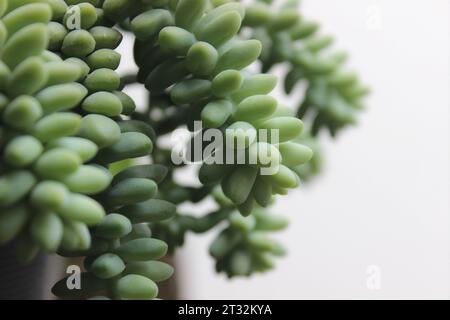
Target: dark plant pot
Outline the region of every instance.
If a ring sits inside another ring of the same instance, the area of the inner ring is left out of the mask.
[[[71,264],[82,265],[81,261],[75,260],[66,261],[59,257],[40,254],[29,264],[24,265],[17,259],[14,244],[10,244],[5,246],[0,247],[0,300],[32,300],[55,299],[51,292],[52,285],[65,276],[64,271],[64,265]],[[177,293],[176,279],[175,274],[171,279],[160,283],[160,297],[164,299],[177,299]],[[174,258],[166,258],[167,262],[173,265],[175,264]]]
[[[30,264],[24,265],[16,257],[14,244],[10,244],[0,247],[0,300],[27,300],[52,299],[50,289],[55,280],[61,273],[62,265],[60,260],[44,254],[39,254]]]

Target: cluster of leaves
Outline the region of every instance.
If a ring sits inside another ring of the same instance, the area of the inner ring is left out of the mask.
[[[124,116],[133,114],[135,106],[131,98],[119,90],[121,78],[116,71],[121,57],[115,50],[123,37],[105,17],[109,15],[116,2],[47,1],[1,0],[0,49],[1,150],[2,154],[0,184],[0,240],[2,244],[18,237],[18,251],[23,260],[31,260],[38,250],[64,255],[85,257],[86,272],[83,276],[82,290],[69,290],[64,280],[55,286],[54,293],[61,297],[92,296],[100,293],[110,298],[141,299],[154,299],[158,292],[155,282],[168,277],[172,272],[171,267],[155,260],[165,255],[168,245],[152,237],[146,223],[172,217],[175,212],[175,206],[163,200],[153,199],[157,192],[157,183],[161,182],[167,172],[166,168],[153,165],[133,166],[113,176],[108,167],[114,162],[147,155],[153,150],[152,129],[145,123],[124,120]],[[80,28],[72,30],[67,27],[74,13],[81,23]]]
[[[277,11],[269,1],[255,1],[244,6],[240,1],[209,0],[0,0],[0,226],[0,244],[17,238],[20,256],[28,261],[40,250],[71,257],[85,257],[82,290],[69,290],[64,279],[57,283],[52,291],[60,297],[88,297],[106,299],[155,299],[158,293],[156,282],[168,279],[173,271],[170,266],[157,260],[183,244],[186,232],[204,233],[220,225],[225,226],[209,249],[218,270],[230,276],[247,276],[255,272],[263,272],[273,267],[273,258],[285,254],[281,245],[269,237],[268,233],[284,229],[288,223],[284,218],[270,212],[270,206],[277,195],[283,195],[320,171],[320,150],[315,136],[323,126],[333,133],[353,122],[366,90],[353,74],[342,71],[343,55],[325,53],[331,38],[316,35],[317,25],[306,21],[297,13],[297,1],[289,1]],[[202,187],[187,187],[176,182],[175,173],[186,165],[172,163],[170,151],[159,145],[160,137],[186,126],[191,132],[191,144],[202,138],[204,129],[215,129],[221,134],[207,158],[188,158],[202,163],[197,176]],[[286,93],[292,92],[298,82],[306,81],[308,86],[298,111],[281,105],[270,94],[277,82],[275,77],[267,73],[275,64],[284,62],[290,66],[284,80]],[[135,38],[134,57],[139,69],[136,75],[120,77],[116,71],[120,63],[120,55],[116,50],[122,39],[122,32],[130,32]],[[187,202],[197,203],[213,195],[218,208],[202,217],[176,212],[177,205]],[[148,105],[137,111],[133,100],[121,90],[131,82],[142,83],[148,91]],[[259,60],[263,73],[253,74],[246,68]],[[225,164],[227,158],[244,154],[244,161],[237,164]],[[278,135],[261,137],[258,133],[262,129],[276,131]],[[193,123],[201,120],[204,128],[197,130]],[[134,165],[137,157],[148,164]],[[274,174],[264,174],[269,164]],[[303,119],[311,131],[304,130]]]
[[[157,235],[169,243],[171,251],[183,244],[186,232],[203,233],[228,220],[234,206],[245,216],[268,207],[273,203],[275,195],[286,195],[289,188],[298,186],[298,177],[305,181],[314,177],[321,169],[321,150],[317,135],[320,128],[325,127],[334,135],[337,130],[353,123],[366,90],[357,80],[356,76],[343,70],[344,53],[327,53],[326,49],[331,43],[331,38],[317,35],[318,25],[304,20],[297,11],[298,1],[288,1],[278,9],[268,1],[253,1],[244,5],[237,1],[180,1],[181,5],[167,8],[153,8],[139,15],[129,23],[129,28],[137,37],[135,45],[135,59],[139,67],[137,81],[144,84],[150,93],[147,110],[133,116],[152,124],[159,136],[186,124],[193,133],[192,142],[203,132],[196,132],[192,122],[200,119],[206,127],[218,128],[227,134],[233,128],[266,128],[261,123],[275,123],[269,127],[279,129],[282,135],[286,132],[287,140],[264,149],[274,159],[281,159],[281,169],[276,176],[261,176],[258,166],[238,165],[208,164],[208,159],[204,159],[198,174],[202,187],[196,188],[182,186],[170,179],[164,197],[176,203],[190,202],[197,203],[213,193],[221,193],[218,209],[200,218],[196,215],[178,214],[170,221],[155,224],[154,229]],[[290,109],[277,103],[268,96],[275,86],[275,78],[267,73],[273,66],[280,63],[288,63],[289,71],[284,78],[285,92],[289,95],[300,81],[307,82],[307,90],[299,108]],[[351,120],[341,121],[339,110],[344,104],[335,103],[334,90],[340,95],[342,90],[353,93],[344,107]],[[252,74],[245,68],[258,60],[264,74]],[[217,269],[230,275],[239,275],[229,269],[230,265],[221,263],[218,257],[213,255],[222,267]],[[164,163],[170,163],[169,150],[159,150],[158,158]],[[306,130],[295,130],[295,118],[307,121]],[[257,147],[258,153],[262,145],[249,139],[247,150]],[[310,58],[303,64],[294,63],[301,54]],[[179,167],[169,166],[172,177]],[[144,17],[158,17],[153,24]],[[228,30],[224,34],[214,30]],[[314,97],[322,99],[319,105]],[[319,91],[324,85],[327,92]],[[206,14],[197,13],[206,10]]]
[[[306,83],[306,90],[304,96],[298,105],[296,116],[311,123],[311,133],[315,136],[323,129],[327,129],[334,137],[339,130],[355,123],[358,112],[364,108],[363,99],[370,90],[360,82],[356,73],[346,69],[344,64],[348,55],[344,52],[330,50],[333,43],[333,37],[320,34],[318,24],[299,15],[297,9],[300,0],[286,0],[278,9],[271,5],[272,1],[260,0],[254,0],[247,10],[245,25],[251,28],[251,37],[260,40],[263,44],[263,51],[260,57],[263,72],[267,72],[276,65],[282,63],[287,63],[288,71],[284,78],[284,90],[288,94],[294,91],[298,84]]]

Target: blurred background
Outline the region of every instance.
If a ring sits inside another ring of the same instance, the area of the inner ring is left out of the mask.
[[[441,0],[303,0],[301,8],[302,14],[321,23],[323,33],[334,35],[336,39],[335,47],[350,52],[350,66],[358,71],[363,81],[373,89],[367,102],[368,108],[360,116],[357,126],[344,130],[334,142],[326,136],[322,137],[325,160],[323,173],[310,184],[306,185],[277,201],[274,211],[287,216],[291,221],[290,228],[277,236],[289,250],[287,257],[279,260],[274,271],[246,279],[230,280],[215,273],[213,260],[208,256],[208,247],[215,234],[203,236],[189,235],[185,247],[176,254],[179,298],[194,299],[449,299],[450,291],[449,128],[449,84],[450,2]],[[122,71],[135,69],[131,55],[126,55],[121,66]],[[138,102],[145,94],[132,86],[128,91]],[[127,39],[120,48],[125,52],[131,50],[132,43]],[[289,104],[289,100],[278,90],[274,95]],[[203,212],[212,204],[205,202],[198,210]],[[280,67],[275,73],[284,72]]]

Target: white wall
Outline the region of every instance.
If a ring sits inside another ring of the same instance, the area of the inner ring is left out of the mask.
[[[276,206],[277,211],[290,217],[292,224],[280,237],[289,249],[288,257],[280,260],[275,271],[244,280],[227,280],[213,272],[213,260],[208,257],[207,248],[212,236],[190,236],[186,247],[179,255],[181,260],[178,266],[182,282],[182,297],[193,299],[260,299],[288,299],[443,298],[449,298],[450,249],[449,244],[449,86],[449,2],[444,0],[389,0],[382,1],[360,0],[306,0],[302,2],[305,15],[321,22],[325,32],[336,35],[338,48],[347,49],[351,54],[351,65],[359,70],[364,79],[374,90],[368,102],[369,108],[361,116],[359,125],[344,132],[336,142],[325,144],[327,162],[324,174],[311,185],[291,193],[288,198],[281,199]],[[366,288],[367,268],[375,264],[381,271],[381,289],[374,291]],[[376,29],[367,16],[377,11],[373,9],[381,9],[381,29]]]

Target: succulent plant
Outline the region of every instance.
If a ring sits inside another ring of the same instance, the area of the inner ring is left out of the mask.
[[[172,267],[158,260],[182,245],[187,232],[202,233],[226,224],[209,249],[219,271],[231,276],[245,276],[273,268],[273,258],[285,254],[282,246],[268,237],[268,233],[283,229],[288,224],[284,218],[272,213],[270,207],[276,197],[299,185],[301,179],[308,180],[320,171],[321,158],[317,135],[321,128],[327,128],[332,134],[354,122],[367,90],[354,75],[343,70],[344,55],[327,51],[331,38],[317,35],[318,25],[307,21],[298,14],[297,1],[287,1],[278,11],[271,7],[271,1],[253,1],[244,5],[240,1],[188,0],[0,0],[0,208],[0,244],[16,240],[19,257],[29,262],[39,250],[68,257],[84,257],[83,290],[69,290],[64,278],[52,288],[55,295],[66,298],[123,299],[155,299],[158,295],[157,282],[167,280],[173,273]],[[292,93],[299,81],[307,81],[306,94],[298,109],[283,106],[270,94],[277,84],[276,77],[268,73],[272,66],[286,61],[290,68],[284,79],[285,92]],[[200,156],[190,151],[180,163],[173,162],[173,151],[160,145],[160,138],[182,127],[188,127],[190,139],[188,146],[200,144]],[[134,37],[134,59],[139,68],[136,74],[120,76],[117,72],[121,58],[117,50],[124,34]],[[202,217],[177,212],[177,206],[188,201],[196,203],[209,196],[216,198],[217,209]],[[200,188],[181,185],[173,175],[189,161],[198,162]],[[130,83],[140,83],[148,92],[148,105],[138,109],[132,98],[123,91]],[[260,64],[262,74],[249,67]]]

